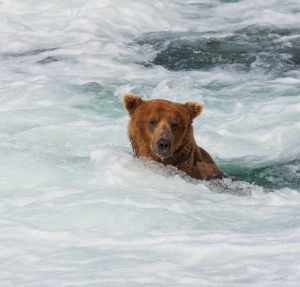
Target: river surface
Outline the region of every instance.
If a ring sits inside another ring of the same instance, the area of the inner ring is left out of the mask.
[[[47,1],[28,0],[0,0],[0,287],[119,286],[279,286],[299,286],[300,277],[300,0],[237,1],[205,0],[170,1],[58,0]],[[237,180],[227,179],[221,183],[194,181],[172,169],[134,158],[127,136],[127,115],[121,104],[122,93],[132,91],[146,99],[161,98],[179,101],[195,100],[203,103],[204,111],[194,123],[196,141],[213,156],[224,172]]]

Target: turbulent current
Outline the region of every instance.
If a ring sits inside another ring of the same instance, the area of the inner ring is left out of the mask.
[[[281,1],[277,0],[203,0],[171,1],[57,0],[49,1],[27,0],[0,0],[0,287],[108,286],[299,286],[300,277],[300,0]],[[203,103],[204,111],[193,125],[198,144],[207,150],[229,177],[220,183],[192,180],[173,169],[133,157],[126,130],[128,118],[121,104],[121,95],[131,90],[146,99],[161,98],[179,101],[195,100]]]

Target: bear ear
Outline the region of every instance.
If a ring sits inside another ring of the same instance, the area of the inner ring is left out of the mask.
[[[131,115],[132,115],[136,109],[143,101],[141,98],[142,97],[137,96],[132,93],[128,93],[123,96],[123,101],[124,105],[127,110],[130,116]]]
[[[203,107],[200,103],[196,102],[186,102],[184,105],[188,110],[190,114],[191,118],[192,119],[193,119],[199,115],[201,113],[203,109]]]

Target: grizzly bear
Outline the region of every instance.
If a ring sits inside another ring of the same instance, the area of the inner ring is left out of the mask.
[[[222,178],[223,174],[214,162],[210,155],[202,148],[197,146],[194,137],[192,123],[195,117],[201,113],[203,109],[201,103],[193,102],[179,103],[161,99],[148,100],[144,100],[140,97],[130,93],[124,96],[123,101],[129,115],[128,135],[134,152],[137,157],[141,157],[159,162],[165,165],[171,165],[184,172],[193,178],[207,180],[215,178]]]

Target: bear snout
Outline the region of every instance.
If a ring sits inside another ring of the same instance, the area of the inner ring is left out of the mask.
[[[161,138],[157,141],[156,146],[157,144],[157,148],[160,153],[164,153],[168,152],[169,154],[171,144],[170,140],[163,138]]]
[[[152,148],[156,155],[163,159],[169,158],[171,155],[171,140],[167,137],[161,136],[163,137],[160,137],[153,143]]]

